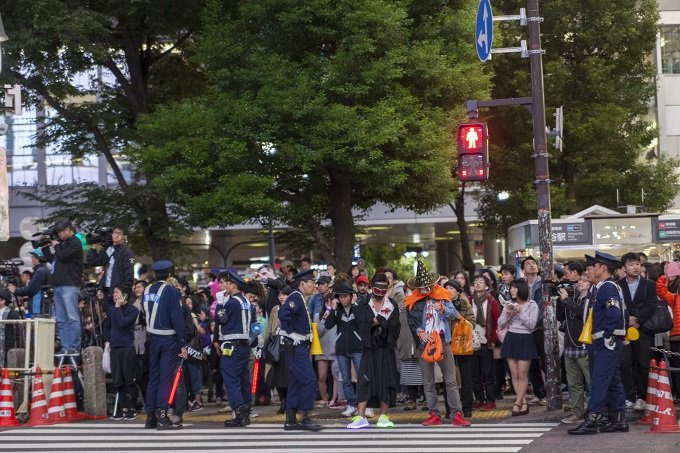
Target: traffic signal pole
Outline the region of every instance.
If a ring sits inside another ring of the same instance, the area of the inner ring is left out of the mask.
[[[547,143],[542,56],[544,52],[541,47],[540,23],[543,19],[539,14],[539,0],[527,0],[526,21],[528,28],[529,42],[526,53],[530,61],[530,68],[532,91],[531,97],[487,100],[482,101],[470,100],[465,103],[470,120],[478,118],[478,109],[486,107],[523,106],[531,112],[533,120],[533,155],[535,166],[534,186],[536,190],[539,245],[539,264],[543,282],[542,301],[535,301],[540,304],[543,316],[545,367],[545,386],[548,403],[548,410],[557,410],[562,408],[562,395],[560,389],[561,378],[556,315],[556,300],[551,297],[553,266],[553,248],[551,230],[551,215],[550,186]],[[524,45],[516,49],[496,51],[491,50],[491,53],[521,52],[525,56]],[[502,20],[523,20],[524,13],[519,16],[509,16],[497,19]]]

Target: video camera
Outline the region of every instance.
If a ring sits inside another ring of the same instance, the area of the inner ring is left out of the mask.
[[[35,249],[43,248],[44,247],[50,245],[51,242],[55,240],[59,240],[58,231],[56,225],[54,225],[39,232],[32,235],[34,237],[38,239],[31,240],[32,247]]]
[[[80,293],[80,298],[89,301],[96,301],[97,297],[97,291],[99,286],[95,283],[88,282],[81,286]]]
[[[576,291],[576,282],[564,281],[556,282],[551,286],[551,296],[558,296],[558,289],[565,289],[568,295],[568,298],[573,299]]]
[[[8,284],[18,285],[19,275],[20,271],[19,266],[23,265],[23,261],[19,260],[0,260],[0,281],[4,282]]]
[[[97,227],[92,231],[86,234],[86,239],[88,243],[93,244],[100,244],[106,247],[110,246],[113,242],[112,237],[113,232],[113,228],[107,227]]]

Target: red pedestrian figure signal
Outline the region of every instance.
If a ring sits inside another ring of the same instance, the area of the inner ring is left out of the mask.
[[[457,135],[458,160],[457,171],[458,176],[461,181],[482,181],[488,179],[488,140],[487,125],[484,123],[466,123],[458,126]]]

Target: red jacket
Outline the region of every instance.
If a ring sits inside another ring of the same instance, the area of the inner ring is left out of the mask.
[[[680,337],[680,294],[669,292],[667,284],[667,277],[663,275],[656,280],[656,287],[657,295],[671,307],[673,314],[673,327],[668,335],[671,337]]]

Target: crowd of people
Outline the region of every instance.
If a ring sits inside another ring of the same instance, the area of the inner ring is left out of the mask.
[[[101,344],[110,360],[110,377],[116,396],[112,419],[131,420],[139,417],[139,395],[144,395],[147,428],[174,429],[181,427],[183,413],[202,411],[206,402],[223,404],[222,412],[232,412],[224,427],[247,427],[258,405],[270,405],[275,391],[280,403],[278,412],[286,415],[284,430],[320,430],[309,413],[315,407],[337,409],[349,429],[364,429],[377,414],[376,427],[393,427],[390,412],[424,410],[422,425],[435,426],[446,420],[454,427],[468,427],[473,410],[491,411],[506,394],[514,398],[511,415],[520,417],[529,413],[531,406],[546,405],[543,317],[544,288],[550,287],[557,314],[563,387],[570,399],[563,423],[578,425],[568,433],[627,432],[626,411],[644,411],[649,363],[653,346],[680,353],[680,262],[650,264],[643,253],[626,253],[619,259],[602,252],[554,267],[554,275],[541,275],[538,262],[529,255],[516,265],[480,269],[472,275],[462,269],[439,276],[418,259],[417,272],[403,282],[392,268],[379,268],[371,275],[356,265],[341,273],[331,262],[324,271],[314,273],[309,260],[275,270],[267,264],[245,276],[233,270],[207,276],[201,288],[173,275],[173,263],[165,260],[153,263],[153,282],[145,274],[133,279],[134,257],[124,244],[125,228],[115,227],[111,244],[91,249],[83,261],[82,247],[76,254],[71,224],[60,224],[60,241],[31,252],[34,268],[20,283],[0,289],[0,320],[17,316],[11,305],[18,299],[28,313],[45,316],[44,279],[55,286],[53,312],[61,345],[57,355],[77,355],[82,347]],[[100,267],[98,286],[92,299],[79,292],[83,266]],[[673,327],[667,332],[656,330],[651,319],[661,304],[673,313]],[[11,325],[0,329],[0,359],[13,346]],[[673,379],[674,397],[680,399],[680,379]],[[462,338],[470,347],[458,348]],[[675,355],[670,365],[680,366]],[[630,336],[631,326],[639,335]]]

